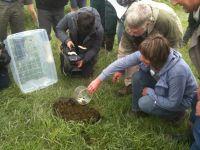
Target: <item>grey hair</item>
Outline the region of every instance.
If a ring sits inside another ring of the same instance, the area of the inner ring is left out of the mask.
[[[142,27],[144,26],[146,22],[151,21],[153,13],[152,15],[152,9],[150,5],[144,2],[140,1],[138,2],[136,2],[132,3],[132,4],[128,9],[126,13],[125,20],[125,27]]]

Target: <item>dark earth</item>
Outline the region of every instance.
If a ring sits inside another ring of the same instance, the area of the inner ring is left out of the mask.
[[[94,123],[98,121],[101,117],[99,112],[93,108],[88,107],[90,106],[85,105],[81,105],[78,103],[77,103],[75,99],[71,98],[59,97],[53,105],[53,109],[56,115],[60,117],[66,121],[82,121],[86,123]]]

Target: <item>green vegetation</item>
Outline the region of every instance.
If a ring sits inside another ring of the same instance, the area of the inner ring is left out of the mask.
[[[165,150],[186,150],[190,147],[186,144],[178,144],[164,136],[169,133],[182,133],[186,130],[189,111],[185,120],[181,121],[179,127],[173,126],[164,120],[154,117],[139,118],[128,115],[131,108],[131,96],[125,97],[118,97],[115,93],[123,84],[122,80],[114,86],[110,78],[104,82],[98,92],[93,97],[89,105],[89,106],[98,110],[102,115],[102,119],[96,124],[85,124],[81,122],[65,122],[61,119],[54,116],[53,113],[52,106],[58,97],[71,97],[74,89],[79,85],[83,85],[87,86],[101,71],[106,66],[116,59],[117,49],[117,44],[111,53],[107,53],[104,49],[101,50],[94,77],[86,79],[76,78],[71,78],[61,75],[59,65],[59,47],[60,43],[53,34],[53,38],[51,42],[53,54],[55,59],[59,82],[47,88],[28,94],[22,94],[16,84],[13,81],[9,88],[0,92],[0,149],[5,150],[19,149],[30,150],[35,150],[48,149],[55,150],[59,149],[72,150],[88,150],[92,149],[97,150]],[[184,29],[187,25],[187,16],[180,8],[174,7],[181,19]],[[188,54],[187,47],[180,50],[187,62],[191,64]],[[31,20],[28,20],[28,27],[32,28]]]

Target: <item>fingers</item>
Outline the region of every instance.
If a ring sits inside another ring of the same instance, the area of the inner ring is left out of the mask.
[[[74,47],[74,43],[72,41],[68,41],[67,43],[67,47],[71,48],[70,49]]]
[[[101,79],[100,81],[97,77],[96,79],[92,81],[89,85],[87,89],[89,92],[89,93],[93,93],[96,92],[96,91],[100,85],[101,83]]]
[[[97,90],[93,87],[94,86],[90,84],[87,89],[89,92],[90,94],[91,92],[91,94],[95,92]]]
[[[122,73],[120,72],[116,72],[113,76],[112,81],[115,82],[119,81],[122,75]]]

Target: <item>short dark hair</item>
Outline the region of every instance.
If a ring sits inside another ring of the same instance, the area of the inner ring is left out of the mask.
[[[95,17],[92,12],[87,11],[85,12],[79,12],[78,15],[77,23],[78,31],[81,32],[85,33],[89,33],[94,25],[95,21]]]
[[[150,61],[151,66],[155,68],[156,69],[160,69],[165,63],[166,62],[170,52],[170,48],[169,43],[167,39],[161,35],[157,33],[152,35],[147,38],[140,44],[139,49],[141,53],[144,57]]]

